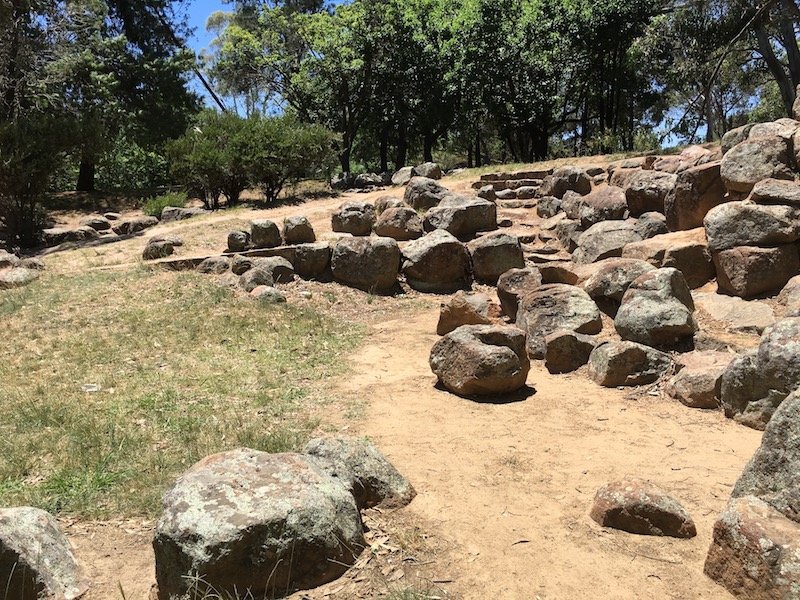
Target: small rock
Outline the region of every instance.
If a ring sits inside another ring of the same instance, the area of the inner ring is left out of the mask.
[[[314,243],[317,239],[313,228],[308,219],[304,216],[292,216],[285,219],[283,223],[283,238],[286,244],[297,244]]]
[[[485,294],[475,293],[467,293],[459,291],[447,302],[441,304],[440,315],[437,327],[437,334],[443,336],[464,325],[487,325],[492,323],[490,312],[491,300]]]
[[[604,527],[609,527],[640,535],[668,536],[679,538],[691,538],[696,536],[696,528],[694,522],[680,503],[653,484],[638,479],[626,479],[611,483],[599,489],[596,495],[590,515],[595,522]]]
[[[151,238],[148,242],[143,251],[142,256],[143,260],[154,260],[168,257],[174,253],[174,244],[168,240],[152,240]]]
[[[277,224],[270,220],[255,220],[251,222],[250,242],[253,248],[259,249],[274,248],[282,245],[282,241],[281,234]]]
[[[273,287],[264,285],[254,288],[250,293],[251,297],[265,304],[273,304],[286,303],[287,299],[285,294],[279,290]]]
[[[376,216],[374,207],[370,204],[361,202],[347,202],[339,207],[338,211],[332,215],[332,228],[334,232],[349,233],[355,236],[369,236],[376,221]]]
[[[560,374],[572,372],[587,364],[590,355],[596,346],[595,340],[591,337],[570,331],[558,330],[544,337],[545,351],[545,366],[551,374]]]
[[[600,345],[591,353],[589,361],[589,377],[603,387],[636,386],[650,384],[658,380],[672,365],[672,360],[669,355],[647,346],[629,341],[611,342]]]
[[[204,260],[196,269],[199,272],[205,274],[220,274],[228,272],[231,267],[231,258],[223,256],[219,256],[217,257],[211,257]]]
[[[250,241],[250,233],[243,231],[233,231],[228,234],[227,243],[228,252],[243,252],[249,247]]]
[[[474,278],[478,281],[493,285],[497,283],[499,276],[511,269],[522,268],[526,265],[519,240],[514,236],[501,233],[483,236],[467,244],[467,248],[472,260]]]
[[[5,271],[0,271],[0,290],[17,288],[25,286],[40,278],[40,271],[35,269],[16,267]]]
[[[710,409],[718,408],[720,404],[721,384],[722,375],[735,356],[727,353],[708,351],[710,352],[694,352],[678,356],[676,363],[679,372],[666,382],[665,393],[672,398],[691,408]]]
[[[91,227],[97,231],[106,231],[111,229],[111,221],[105,217],[99,216],[91,216],[83,218],[80,222],[81,226]]]

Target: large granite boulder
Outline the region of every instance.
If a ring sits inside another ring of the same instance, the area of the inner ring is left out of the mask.
[[[471,282],[470,259],[466,246],[445,230],[437,230],[406,245],[403,249],[402,271],[410,287],[423,292],[448,293],[468,286]]]
[[[622,252],[622,258],[645,260],[657,268],[666,267],[673,267],[682,272],[688,285],[693,289],[703,286],[715,277],[716,273],[703,228],[692,230],[670,233],[657,236],[627,245]]]
[[[742,246],[773,246],[793,243],[800,239],[800,209],[782,205],[763,205],[750,202],[728,202],[710,210],[704,221],[709,248],[713,251],[720,251]]]
[[[316,242],[316,235],[312,226],[306,216],[292,216],[284,219],[282,233],[285,244],[303,244]]]
[[[561,199],[567,191],[573,191],[583,195],[589,194],[592,188],[592,180],[588,173],[582,168],[575,166],[565,166],[557,169],[550,175],[545,177],[541,186],[538,191],[538,195],[542,197],[547,196],[552,196]]]
[[[497,295],[503,311],[512,321],[516,321],[516,317],[519,303],[519,298],[527,293],[532,291],[542,285],[542,276],[538,268],[531,267],[516,269],[511,269],[500,276],[497,283]]]
[[[747,298],[752,298],[767,293],[780,291],[786,283],[800,271],[800,257],[796,243],[769,248],[742,246],[714,253],[713,258],[716,271],[718,288],[721,293]]]
[[[680,355],[676,360],[677,374],[668,380],[665,387],[665,393],[672,398],[691,408],[710,409],[715,409],[719,407],[721,391],[721,379],[726,369],[735,356],[728,353],[712,351],[696,352]]]
[[[748,194],[759,181],[770,178],[786,180],[794,180],[794,174],[791,166],[793,159],[790,150],[791,141],[779,136],[773,136],[753,137],[752,129],[749,138],[741,142],[724,155],[721,165],[721,176],[728,190]]]
[[[497,230],[497,207],[495,203],[478,198],[471,198],[453,195],[449,195],[435,207],[430,209],[425,216],[424,227],[427,232],[438,229],[447,231],[459,239],[466,240],[470,239],[478,232]]]
[[[580,288],[564,284],[549,284],[538,287],[520,298],[516,321],[518,327],[527,333],[527,354],[533,359],[543,359],[545,354],[545,336],[559,330],[563,330],[586,334],[598,334],[603,327],[599,309],[592,299]]]
[[[707,213],[712,209],[725,201],[725,188],[720,175],[720,162],[716,161],[687,169],[679,174],[673,190],[668,193],[665,199],[664,210],[669,231],[689,230],[703,226],[703,221]]]
[[[492,323],[491,308],[491,300],[487,295],[480,293],[469,293],[459,290],[452,298],[441,304],[439,320],[437,326],[437,334],[441,336],[447,334],[464,325],[487,325]]]
[[[55,517],[40,509],[30,507],[0,508],[0,589],[3,600],[37,600],[42,599],[75,600],[81,597],[88,591],[90,583],[82,567],[76,560],[71,545],[60,529]]]
[[[691,293],[681,272],[673,268],[660,268],[646,273],[632,282],[625,293],[614,321],[616,329],[623,339],[658,348],[670,349],[692,339],[698,328],[694,318],[694,305]]]
[[[615,314],[625,293],[633,282],[641,276],[657,268],[645,260],[620,258],[610,258],[592,264],[592,271],[588,278],[580,285],[598,305],[602,309]]]
[[[297,454],[270,454],[247,449],[240,449],[206,457],[183,474],[164,496],[163,509],[153,541],[159,600],[190,594],[204,595],[210,593],[266,600],[277,590],[283,593],[316,587],[337,578],[355,561],[365,545],[360,515],[354,497],[345,482],[331,476],[320,461],[310,456]]]
[[[411,208],[406,206],[389,208],[380,213],[374,228],[376,234],[380,236],[392,238],[399,241],[405,241],[417,239],[424,234],[422,220],[416,211]]]
[[[577,216],[567,216],[580,220],[582,227],[586,229],[599,222],[610,220],[625,220],[628,215],[628,207],[625,190],[612,186],[605,186],[596,189],[582,198]]]
[[[409,181],[404,194],[404,202],[416,210],[427,210],[436,206],[446,197],[452,193],[449,190],[432,179],[421,177],[414,177]]]
[[[577,264],[586,264],[596,262],[605,258],[620,257],[626,245],[642,241],[642,237],[637,230],[635,220],[631,219],[623,221],[605,221],[595,224],[578,237],[578,246],[573,255],[573,261]]]
[[[422,177],[435,180],[440,180],[443,176],[441,167],[436,162],[427,162],[413,167],[412,174],[413,177]]]
[[[764,429],[775,410],[789,394],[800,386],[800,317],[792,317],[781,320],[764,331],[758,349],[747,352],[734,359],[726,369],[722,377],[720,394],[721,400],[726,416],[755,429]]]
[[[589,360],[589,377],[598,384],[605,387],[636,386],[653,383],[663,376],[672,366],[672,360],[669,355],[651,347],[626,340],[621,342],[610,342],[599,345],[591,354]]]
[[[463,326],[444,336],[433,346],[429,362],[432,370],[446,389],[456,394],[464,396],[492,396],[512,393],[525,386],[530,365],[525,349],[525,333],[515,327],[486,325]]]
[[[319,278],[327,274],[331,263],[332,250],[328,243],[313,243],[299,244],[294,247],[294,259],[293,263],[296,273],[301,277],[307,279],[312,279]]]
[[[408,184],[411,180],[413,176],[413,167],[403,167],[397,171],[393,174],[391,179],[392,185],[399,186],[403,186]]]
[[[332,231],[342,233],[349,233],[355,236],[369,236],[376,221],[376,216],[374,207],[370,203],[350,201],[342,204],[336,212],[332,216]]]
[[[113,232],[120,236],[133,234],[158,225],[159,219],[153,216],[142,216],[140,217],[134,217],[118,222],[112,228]]]
[[[471,256],[474,278],[480,282],[495,285],[502,274],[512,269],[518,269],[526,266],[521,245],[517,237],[502,233],[483,236],[467,244],[467,248]]]
[[[572,372],[587,364],[589,357],[597,344],[593,337],[570,331],[558,330],[544,337],[545,351],[544,359],[546,369],[552,374],[560,374]]]
[[[626,198],[630,214],[635,217],[651,211],[665,213],[665,200],[667,196],[675,187],[678,177],[674,174],[650,170],[642,170],[632,175],[626,186]]]
[[[750,200],[759,204],[771,204],[786,205],[796,207],[800,207],[800,183],[796,181],[792,181],[773,179],[767,179],[756,183],[749,197]]]
[[[390,238],[380,237],[361,237],[357,238],[343,238],[337,242],[333,249],[331,259],[331,267],[334,279],[343,284],[372,293],[390,293],[395,289],[400,265],[401,253],[396,241]]]

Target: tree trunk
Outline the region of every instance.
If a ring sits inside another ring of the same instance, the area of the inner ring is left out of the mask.
[[[549,148],[549,136],[546,130],[537,129],[533,139],[533,148],[534,158],[538,161],[546,160]]]
[[[705,102],[705,108],[706,114],[705,116],[707,128],[705,139],[707,143],[713,142],[714,140],[715,118],[713,102],[713,91],[711,86],[708,86],[705,92],[706,101]]]
[[[351,147],[349,146],[339,154],[340,165],[342,169],[342,173],[349,174],[351,171],[351,164],[350,160],[351,156]]]
[[[95,192],[95,176],[96,166],[93,158],[83,157],[80,163],[79,171],[76,188],[76,191],[81,192]]]
[[[423,158],[424,162],[433,162],[432,150],[433,144],[433,137],[432,132],[426,131],[423,137]]]
[[[470,141],[467,145],[467,168],[473,168],[473,147],[471,142]]]
[[[388,162],[388,157],[389,135],[388,126],[384,125],[381,130],[380,151],[380,167],[381,173],[385,173],[389,171]]]
[[[762,22],[756,28],[756,35],[758,42],[759,51],[767,65],[779,88],[784,105],[789,116],[792,116],[792,108],[795,92],[788,76],[784,69],[783,65],[775,55],[767,33]]]
[[[476,131],[475,146],[475,167],[481,167],[483,163],[482,159],[481,144],[481,132],[479,127]]]
[[[404,119],[398,130],[398,140],[396,149],[395,170],[397,171],[406,166],[408,149],[407,134],[407,129]]]

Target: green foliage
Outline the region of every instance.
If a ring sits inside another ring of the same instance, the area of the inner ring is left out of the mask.
[[[169,145],[171,172],[185,187],[203,189],[207,208],[218,209],[223,196],[229,206],[236,204],[242,192],[250,186],[259,188],[270,202],[275,201],[285,185],[309,177],[328,172],[331,167],[332,147],[337,137],[322,126],[302,124],[294,116],[264,117],[254,115],[245,119],[235,114],[205,111],[184,136]]]
[[[151,198],[145,201],[142,207],[142,211],[147,215],[156,217],[160,219],[163,209],[168,206],[177,207],[183,207],[186,202],[186,195],[182,193],[170,193]]]
[[[101,156],[97,165],[97,185],[100,190],[127,190],[148,191],[169,184],[168,162],[162,151],[142,146],[133,138],[123,134],[113,140],[108,150]]]

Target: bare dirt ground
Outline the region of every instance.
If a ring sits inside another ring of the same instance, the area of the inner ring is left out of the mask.
[[[535,362],[529,378],[530,393],[505,404],[475,403],[437,389],[427,361],[435,336],[439,297],[422,295],[396,313],[391,299],[380,299],[368,312],[369,336],[360,349],[348,358],[351,369],[328,392],[341,399],[341,411],[332,410],[326,430],[369,436],[418,490],[412,505],[392,515],[375,514],[368,518],[376,545],[346,578],[295,598],[363,598],[384,596],[388,590],[416,589],[421,598],[573,599],[730,598],[727,592],[706,578],[702,571],[714,521],[725,505],[732,487],[760,440],[761,434],[728,421],[720,412],[692,410],[661,396],[659,388],[605,389],[590,382],[583,370],[567,376],[552,376]],[[45,259],[57,273],[87,268],[124,268],[136,265],[146,239],[154,234],[176,233],[186,242],[177,255],[196,256],[223,251],[227,231],[254,218],[276,218],[305,213],[323,239],[330,231],[330,212],[346,199],[372,201],[384,194],[400,196],[401,191],[391,190],[264,210],[237,210],[154,228],[140,238],[53,254]],[[68,534],[95,582],[88,598],[147,598],[153,581],[152,522],[127,521],[106,523],[64,523]],[[692,540],[642,537],[600,528],[587,516],[595,491],[602,485],[626,475],[650,480],[680,499],[695,520],[699,534]],[[357,321],[368,296],[356,294],[346,308]],[[456,179],[443,182],[456,190],[465,190],[472,180]],[[364,561],[383,556],[370,571]],[[353,417],[352,402],[361,408]]]

